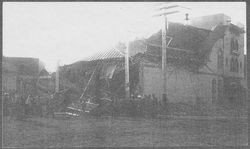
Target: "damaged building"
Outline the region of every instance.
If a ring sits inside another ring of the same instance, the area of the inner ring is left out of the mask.
[[[241,28],[229,22],[223,17],[222,23],[215,22],[214,26],[210,29],[199,26],[199,28],[194,25],[186,25],[175,23],[170,23],[167,33],[167,43],[170,42],[167,51],[167,82],[162,82],[161,55],[162,52],[161,47],[162,36],[160,31],[145,39],[137,39],[130,43],[129,66],[130,84],[131,96],[135,97],[139,95],[143,96],[148,95],[154,96],[160,101],[162,94],[162,83],[166,83],[167,89],[167,97],[169,102],[177,103],[181,102],[190,103],[204,102],[210,104],[222,104],[241,101],[244,99],[245,88],[244,83],[244,30]],[[103,52],[83,61],[61,67],[61,74],[88,95],[100,97],[104,96],[108,96],[114,99],[121,99],[125,97],[125,90],[124,49],[120,47],[112,49],[107,52]]]

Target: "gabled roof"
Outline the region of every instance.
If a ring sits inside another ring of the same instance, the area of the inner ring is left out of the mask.
[[[210,54],[211,50],[216,42],[221,38],[223,38],[225,34],[225,32],[227,28],[227,26],[225,25],[217,25],[209,34],[206,39],[206,40],[203,41],[200,47],[200,51],[198,57],[199,55],[199,59],[204,62],[208,59],[208,57]]]
[[[215,27],[209,34],[209,35],[205,41],[204,39],[204,43],[203,41],[200,48],[201,51],[199,56],[202,60],[203,59],[208,56],[211,51],[211,50],[216,42],[220,39],[224,37],[225,35],[226,30],[229,29],[229,31],[236,34],[240,34],[244,33],[244,30],[233,24],[228,24],[230,25],[219,25],[215,26]]]
[[[87,61],[91,61],[100,60],[109,59],[120,58],[124,57],[124,53],[123,52],[119,50],[114,48],[115,49],[110,49],[110,50],[97,53],[94,55],[84,60]]]
[[[186,63],[193,65],[190,61],[193,61],[195,56],[193,55],[199,52],[200,45],[207,37],[211,31],[181,24],[177,23],[173,23],[169,22],[169,29],[167,35],[172,38],[168,48],[168,57],[173,58],[169,60],[174,63],[174,61],[178,60],[185,60],[182,65]],[[137,62],[142,60],[143,58],[156,63],[160,63],[161,59],[161,51],[162,53],[161,46],[162,39],[161,30],[147,39],[138,39],[130,43],[130,52],[131,61],[136,61]],[[106,51],[100,52],[85,60],[86,61],[95,61],[100,60],[119,59],[124,57],[125,53],[125,48],[121,45],[117,47]],[[138,57],[134,57],[139,53],[143,54]],[[170,39],[171,38],[167,38],[167,44]]]
[[[170,47],[174,50],[183,50],[186,52],[195,52],[197,51],[199,47],[201,42],[207,37],[210,31],[208,30],[198,28],[190,26],[186,26],[182,24],[176,23],[169,23],[169,30],[167,33],[167,35],[173,38],[169,46]],[[161,36],[161,31],[159,31],[147,39],[138,39],[130,43],[130,56],[133,56],[139,53],[143,53],[147,52],[147,46],[151,46],[159,50],[157,51],[153,51],[158,53],[157,55],[161,54],[161,41],[162,34]],[[125,53],[125,48],[114,48],[107,51],[100,52],[84,60],[87,61],[91,61],[109,59],[120,58],[124,57]],[[171,39],[169,38],[168,37],[167,42]]]
[[[214,45],[216,41],[224,36],[226,30],[229,28],[230,31],[238,33],[243,33],[244,31],[240,28],[232,24],[226,25],[218,25],[212,30],[208,30],[195,27],[189,25],[185,25],[178,23],[171,23],[170,21],[169,26],[167,33],[167,43],[169,42],[167,49],[167,57],[169,62],[175,64],[195,66],[196,68],[204,64],[207,60],[210,54],[211,50]],[[152,61],[159,63],[161,62],[162,46],[162,35],[161,30],[151,36],[147,39],[142,39],[131,42],[130,47],[130,54],[133,53],[131,56],[133,57],[139,53],[143,54],[144,56],[140,56],[140,59],[155,59]],[[120,58],[124,57],[125,53],[125,48],[114,48],[108,51],[98,53],[87,60],[92,61],[99,60]]]
[[[111,50],[103,51],[99,52],[88,58],[84,59],[84,61],[91,61],[102,60],[113,59],[118,58],[119,59],[124,57],[125,56],[125,52],[126,48],[124,44],[122,43],[117,43],[119,44],[115,47],[110,49]],[[139,53],[142,53],[146,51],[146,47],[145,40],[143,39],[137,39],[131,42],[130,43],[130,48],[129,55],[130,57],[135,55]]]
[[[231,23],[229,26],[229,30],[233,33],[237,34],[237,35],[245,33],[244,29],[237,26]]]

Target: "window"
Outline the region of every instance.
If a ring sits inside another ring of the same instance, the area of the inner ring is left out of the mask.
[[[231,38],[231,52],[236,51],[238,51],[239,47],[238,42],[238,40],[234,38]]]
[[[237,71],[236,70],[236,64],[235,66],[236,62],[236,60],[237,59],[233,58],[233,72]]]
[[[230,71],[233,72],[234,70],[233,63],[234,65],[234,60],[235,59],[231,58],[230,63]]]
[[[235,42],[235,50],[238,51],[239,45],[238,44],[238,40],[236,38],[234,42]]]
[[[235,60],[235,72],[239,72],[239,65],[237,57]]]
[[[223,67],[223,52],[221,48],[218,50],[218,65],[217,63],[218,69],[224,68]]]
[[[214,78],[212,81],[212,102],[214,103],[216,99],[216,80]]]
[[[235,39],[231,38],[231,52],[235,51],[234,50],[234,40]]]
[[[223,96],[223,81],[219,79],[218,82],[218,100],[222,100]]]
[[[230,71],[233,72],[239,72],[239,63],[237,58],[232,57],[230,61]],[[241,67],[242,67],[242,66],[241,65]]]

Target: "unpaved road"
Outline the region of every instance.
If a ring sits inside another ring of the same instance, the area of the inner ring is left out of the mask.
[[[30,118],[24,121],[16,120],[5,118],[3,120],[3,147],[21,147],[25,148],[30,147],[37,147],[41,148],[46,147],[85,147],[89,146],[100,147],[114,147],[129,146],[133,147],[142,146],[149,146],[153,147],[164,146],[194,146],[199,145],[203,146],[216,145],[247,145],[247,120],[220,120],[174,119],[157,119],[157,120],[129,118],[109,118],[81,118],[68,120],[47,118]]]

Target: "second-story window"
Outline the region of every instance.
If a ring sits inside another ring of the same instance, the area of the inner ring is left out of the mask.
[[[231,52],[233,52],[234,48],[234,40],[235,39],[231,38]]]
[[[235,51],[238,51],[239,50],[239,46],[238,41],[239,40],[235,39]]]
[[[235,51],[236,53],[238,51],[239,47],[238,40],[234,38],[231,38],[231,52]]]
[[[217,63],[218,69],[224,68],[223,67],[223,52],[221,48],[218,50],[218,65]]]

